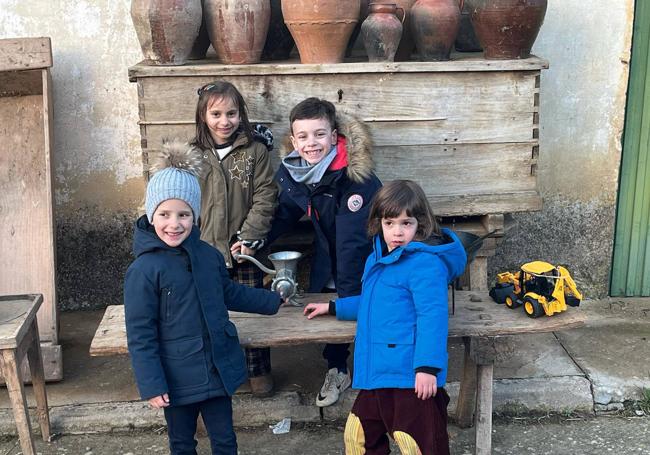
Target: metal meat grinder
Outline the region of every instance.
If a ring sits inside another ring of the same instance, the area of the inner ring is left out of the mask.
[[[241,258],[250,261],[266,273],[274,276],[271,286],[271,290],[279,293],[281,297],[294,306],[302,306],[302,303],[296,299],[298,293],[297,278],[297,268],[298,262],[302,255],[300,252],[290,251],[281,251],[269,255],[268,258],[272,263],[275,268],[275,270],[269,268],[265,266],[252,256],[241,254],[232,256],[237,260]]]

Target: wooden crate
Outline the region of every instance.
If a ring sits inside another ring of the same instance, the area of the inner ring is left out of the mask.
[[[2,120],[0,128],[0,212],[3,216],[3,222],[0,226],[0,294],[43,294],[44,300],[37,317],[47,380],[62,380],[62,363],[61,348],[58,342],[58,324],[55,283],[55,230],[54,226],[51,163],[52,141],[52,108],[50,68],[52,64],[50,38],[26,38],[22,39],[0,39],[0,116]]]
[[[419,62],[379,63],[222,65],[207,61],[179,67],[157,67],[138,64],[129,69],[129,78],[138,84],[139,109],[144,168],[146,174],[149,154],[159,152],[163,137],[191,138],[193,134],[197,89],[210,81],[221,78],[231,81],[241,90],[248,104],[251,120],[265,124],[272,129],[278,141],[289,132],[288,115],[294,105],[308,96],[322,97],[335,103],[337,109],[355,114],[368,125],[376,146],[374,151],[378,176],[383,180],[408,177],[422,184],[436,213],[441,216],[472,215],[537,210],[542,208],[535,177],[538,146],[539,75],[548,62],[537,57],[521,60],[491,61],[476,56],[445,62]]]

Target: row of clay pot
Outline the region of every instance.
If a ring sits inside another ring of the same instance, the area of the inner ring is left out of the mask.
[[[487,58],[527,58],[545,14],[547,0],[464,0],[446,0],[173,0],[132,0],[131,15],[146,60],[149,64],[176,65],[185,63],[188,58],[203,58],[211,42],[220,61],[229,64],[257,63],[262,59],[287,59],[295,41],[302,63],[339,63],[350,52],[357,35],[361,32],[370,60],[409,60],[416,46],[421,60],[446,60],[456,39],[457,46],[472,33],[459,31],[463,19],[467,23],[469,18]],[[469,42],[464,50],[478,50],[478,44]]]
[[[396,46],[406,41],[411,42],[412,37],[421,60],[448,60],[453,46],[460,51],[480,51],[483,46],[485,57],[491,59],[506,59],[527,58],[544,18],[548,0],[418,0],[409,4],[403,2],[399,6],[396,0],[380,0],[387,3],[370,3],[369,14],[361,26],[361,35],[370,61],[384,61],[403,60],[405,55],[396,56]]]

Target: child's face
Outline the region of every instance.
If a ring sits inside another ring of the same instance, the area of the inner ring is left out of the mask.
[[[416,218],[408,216],[405,211],[403,211],[397,218],[382,218],[381,222],[383,237],[389,252],[400,246],[403,247],[409,244],[414,238],[416,234],[418,226],[418,223]]]
[[[312,165],[319,163],[329,152],[337,140],[337,131],[333,130],[328,120],[323,118],[317,119],[307,119],[295,120],[292,125],[292,132],[291,141],[294,148],[302,158]]]
[[[214,99],[208,103],[205,115],[205,120],[212,138],[217,145],[225,144],[237,130],[240,124],[241,119],[238,107],[232,99],[226,96]]]
[[[159,238],[166,244],[171,247],[177,247],[190,235],[194,221],[192,209],[186,202],[178,199],[169,199],[162,202],[155,210],[152,223]]]

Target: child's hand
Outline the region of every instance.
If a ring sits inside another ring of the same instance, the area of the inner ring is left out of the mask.
[[[308,320],[320,315],[325,315],[329,314],[329,303],[311,303],[305,306],[303,313],[307,316]]]
[[[149,399],[148,401],[151,407],[156,409],[160,409],[169,406],[169,398],[167,393],[160,395]]]
[[[254,256],[255,252],[256,251],[243,245],[242,241],[237,241],[231,246],[230,251],[233,256],[240,254],[251,256]],[[237,263],[242,263],[246,261],[245,259],[237,259]]]
[[[437,377],[434,375],[422,372],[417,372],[415,380],[415,392],[419,399],[424,400],[428,399],[436,395],[437,391]]]

